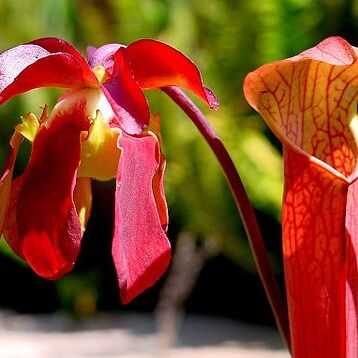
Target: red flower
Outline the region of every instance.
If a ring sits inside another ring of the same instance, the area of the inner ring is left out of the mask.
[[[358,51],[341,38],[333,37],[325,40],[315,47],[289,59],[265,65],[248,75],[244,85],[245,95],[251,105],[263,116],[267,123],[283,144],[284,152],[285,187],[282,219],[284,263],[291,333],[293,357],[299,358],[357,357],[358,272],[357,267],[358,233],[357,218],[358,210],[357,161],[358,157],[357,142],[358,138],[357,115],[358,83]]]
[[[189,90],[214,107],[218,104],[211,93],[203,87],[199,71],[191,61],[182,54],[169,46],[154,40],[138,40],[127,47],[114,44],[88,49],[89,63],[72,46],[62,40],[54,38],[44,38],[8,50],[0,55],[0,104],[21,93],[39,87],[60,87],[70,89],[61,96],[49,117],[45,108],[39,120],[31,113],[25,116],[17,127],[10,143],[11,151],[0,181],[0,223],[6,239],[16,254],[25,259],[38,274],[45,278],[56,279],[71,270],[78,255],[81,239],[91,210],[91,178],[106,180],[116,177],[115,210],[115,222],[112,251],[120,288],[121,300],[125,303],[156,282],[168,265],[170,258],[170,245],[165,233],[168,221],[163,185],[165,161],[160,149],[159,132],[159,116],[151,117],[142,89],[155,89],[167,86],[180,86]],[[32,153],[24,173],[12,181],[12,173],[18,149],[24,137],[32,142]]]

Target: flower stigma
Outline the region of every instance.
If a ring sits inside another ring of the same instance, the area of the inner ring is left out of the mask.
[[[107,78],[105,67],[101,65],[96,65],[92,70],[96,77],[99,82],[102,83],[106,82]]]

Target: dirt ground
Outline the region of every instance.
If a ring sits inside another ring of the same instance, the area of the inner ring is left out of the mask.
[[[84,320],[74,320],[68,317],[59,315],[42,315],[38,316],[18,315],[11,313],[0,313],[0,358],[72,358],[89,357],[94,358],[101,357],[146,358],[152,357],[171,358],[290,358],[285,349],[277,332],[271,328],[254,326],[228,319],[188,315],[183,320],[175,346],[169,349],[164,347],[163,341],[156,331],[155,320],[153,314],[129,313],[122,313],[111,316],[107,314]]]

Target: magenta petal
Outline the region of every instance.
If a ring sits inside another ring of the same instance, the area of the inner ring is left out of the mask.
[[[93,46],[87,46],[86,51],[88,62],[90,59],[94,54],[97,50],[97,48]]]
[[[115,54],[119,48],[124,47],[124,45],[116,44],[107,44],[97,49],[92,47],[90,47],[90,51],[88,51],[88,60],[90,67],[94,67],[98,65],[102,65],[107,68],[109,64],[110,65],[112,66],[114,61],[113,60]]]
[[[130,134],[140,134],[148,125],[150,116],[148,104],[142,90],[134,79],[126,61],[121,51],[117,51],[115,58],[115,63],[113,71],[113,76],[102,86],[105,88],[104,92],[116,115],[120,123],[121,128]]]
[[[170,244],[162,227],[153,190],[153,179],[159,169],[160,159],[159,147],[155,137],[150,135],[139,137],[132,137],[125,135],[121,139],[119,144],[123,151],[119,165],[116,190],[115,207],[115,224],[112,253],[119,282],[121,301],[126,304],[143,291],[153,285],[160,277],[168,266],[170,258]]]

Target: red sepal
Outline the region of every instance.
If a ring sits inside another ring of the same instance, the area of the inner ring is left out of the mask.
[[[182,87],[192,92],[206,102],[207,102],[212,109],[218,109],[218,101],[210,90],[204,88],[199,70],[185,55],[170,46],[158,41],[147,39],[143,39],[132,43],[126,48],[119,49],[125,53],[134,77],[139,84],[144,89],[155,89],[168,86],[177,86]]]
[[[119,164],[116,190],[115,207],[115,225],[112,252],[119,282],[121,302],[127,303],[147,288],[153,285],[160,277],[166,269],[170,260],[170,244],[162,228],[162,224],[159,215],[153,190],[158,190],[157,185],[153,189],[153,181],[158,171],[163,170],[159,167],[161,160],[157,139],[153,136],[149,135],[138,137],[130,137],[124,133],[119,144],[123,151]]]
[[[31,44],[26,44],[7,50],[0,55],[0,105],[15,96],[35,88],[46,87],[56,87],[67,88],[93,86],[99,86],[98,81],[83,58],[79,54],[74,55],[74,50],[69,53],[50,53],[45,49],[37,45]]]
[[[29,44],[37,45],[43,48],[49,52],[52,53],[65,53],[69,54],[73,56],[81,63],[83,67],[87,66],[88,68],[87,62],[83,56],[70,44],[62,39],[51,37],[47,37],[49,38],[42,38],[34,40],[28,43]]]

